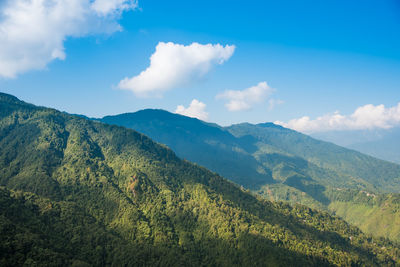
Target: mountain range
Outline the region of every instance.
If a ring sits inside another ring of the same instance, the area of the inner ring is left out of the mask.
[[[382,238],[373,238],[338,217],[301,205],[291,205],[281,202],[272,202],[257,196],[211,171],[178,157],[172,150],[131,129],[95,121],[26,103],[12,96],[0,93],[0,266],[63,266],[135,266],[209,266],[373,266],[380,265],[395,266],[399,260],[400,250],[396,244]],[[260,176],[248,183],[255,188],[259,185]],[[271,181],[276,181],[272,173],[264,175]],[[395,184],[387,182],[388,188],[394,188]],[[246,138],[237,138],[245,143]]]
[[[384,227],[365,227],[375,222],[374,216],[367,216],[362,220],[354,220],[353,212],[358,194],[378,194],[380,199],[388,198],[387,193],[400,193],[400,165],[375,158],[356,151],[344,148],[329,142],[325,142],[272,123],[254,124],[244,123],[225,127],[161,110],[149,110],[104,117],[100,121],[134,129],[169,147],[181,157],[201,165],[270,200],[280,200],[303,204],[340,215],[373,235],[388,237],[394,240],[400,240],[399,218],[390,212],[385,216]],[[373,207],[368,205],[363,209],[372,210],[380,206],[375,200]],[[345,191],[355,199],[341,197]],[[391,205],[388,210],[397,209]]]

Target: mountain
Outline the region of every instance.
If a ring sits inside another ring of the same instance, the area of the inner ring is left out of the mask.
[[[315,139],[295,131],[270,123],[265,123],[256,125],[245,123],[224,127],[160,110],[144,110],[134,113],[129,113],[113,116],[105,116],[101,121],[134,129],[147,135],[157,141],[170,147],[181,157],[197,163],[271,200],[280,200],[305,204],[314,208],[336,212],[335,205],[330,205],[333,201],[337,202],[338,198],[333,196],[341,189],[351,189],[357,192],[362,191],[384,194],[391,192],[400,192],[400,166],[396,164],[374,158],[370,156],[326,142]],[[369,232],[378,236],[392,237],[397,235],[386,235],[384,231],[377,230]],[[366,222],[351,221],[361,227]],[[346,204],[351,205],[351,201],[346,198]],[[347,220],[346,213],[341,212],[342,216]],[[396,220],[393,224],[400,222]]]
[[[197,163],[219,173],[237,183],[242,184],[250,188],[256,188],[261,184],[274,182],[271,172],[260,164],[253,156],[243,149],[243,147],[251,147],[254,142],[251,138],[237,138],[221,127],[215,124],[208,123],[195,119],[161,110],[153,110],[149,109],[132,113],[128,113],[115,116],[106,116],[100,120],[105,123],[118,125],[134,129],[169,147],[181,157]]]
[[[34,265],[39,266],[137,266],[296,266],[359,266],[396,265],[400,255],[399,247],[387,240],[372,238],[337,217],[299,205],[292,206],[279,202],[272,202],[258,198],[216,174],[179,158],[168,148],[133,130],[89,120],[50,109],[27,104],[10,95],[0,93],[0,266]]]
[[[178,156],[188,159],[219,173],[237,183],[256,190],[267,184],[282,183],[302,190],[318,197],[318,192],[329,186],[334,187],[343,187],[383,192],[400,192],[400,165],[387,162],[330,143],[317,140],[292,130],[270,123],[254,125],[246,123],[224,127],[160,110],[144,110],[139,112],[103,117],[101,121],[134,129],[147,135],[159,142],[165,144],[175,151]]]
[[[369,130],[347,131],[339,131],[316,133],[311,136],[324,140],[352,149],[353,149],[372,156],[389,161],[400,164],[400,128],[398,127],[389,129]]]
[[[268,150],[271,145],[275,149],[307,161],[307,168],[321,171],[326,170],[324,174],[313,175],[309,175],[325,185],[337,187],[341,187],[362,188],[386,192],[400,192],[400,165],[394,164],[365,155],[330,143],[317,140],[298,132],[269,123],[254,125],[246,124],[234,125],[228,128],[231,133],[238,137],[249,136],[255,137],[259,145],[258,155],[262,157],[267,154],[269,159],[275,153]],[[329,171],[332,172],[328,181],[327,176]],[[301,167],[297,164],[296,168]],[[277,177],[282,175],[280,172]]]

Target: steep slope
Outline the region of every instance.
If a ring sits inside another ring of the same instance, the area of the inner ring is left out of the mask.
[[[269,170],[263,167],[249,152],[242,147],[251,147],[253,142],[247,138],[237,138],[232,135],[221,127],[217,125],[204,122],[197,119],[187,117],[161,110],[155,110],[149,109],[132,113],[128,113],[115,116],[107,116],[101,119],[102,122],[118,125],[134,129],[149,136],[153,139],[159,142],[167,145],[181,157],[197,163],[224,176],[237,183],[250,188],[257,188],[260,184],[273,183],[274,181]]]
[[[395,192],[400,192],[400,165],[395,164],[374,158],[355,151],[344,148],[330,143],[317,140],[295,131],[275,125],[270,123],[256,125],[244,124],[234,125],[228,128],[229,132],[238,137],[249,136],[255,137],[258,141],[262,143],[261,147],[270,145],[282,151],[301,158],[318,167],[333,171],[338,179],[331,184],[338,187],[338,183],[345,183],[350,179],[360,186],[366,186],[371,185],[377,190]],[[343,177],[342,181],[338,180],[342,178]]]
[[[198,163],[255,192],[270,200],[283,200],[292,203],[302,203],[315,208],[335,212],[336,205],[330,205],[332,201],[339,200],[334,196],[338,189],[348,188],[358,191],[365,191],[382,194],[386,192],[400,192],[400,166],[381,160],[326,142],[320,141],[286,128],[270,123],[254,125],[245,123],[228,127],[224,127],[160,110],[144,110],[138,112],[104,117],[101,121],[135,129],[172,148],[179,156]],[[361,220],[349,220],[374,235],[391,237],[398,241],[397,234],[386,234],[385,230],[378,228],[364,228],[364,224],[373,224],[372,216]],[[346,199],[346,205],[348,212],[341,212],[337,211],[339,215],[351,214],[352,200]],[[395,220],[391,220],[392,224],[384,229],[396,229]],[[370,217],[372,222],[367,222]]]
[[[223,128],[214,124],[209,124],[198,120],[159,110],[144,110],[138,112],[104,117],[101,121],[112,124],[123,126],[137,130],[172,148],[178,155],[211,169],[236,182],[249,188],[257,189],[266,184],[283,183],[307,192],[307,186],[312,191],[323,191],[325,186],[340,187],[346,187],[385,192],[400,192],[400,166],[322,141],[317,140],[297,132],[270,123],[255,125],[245,123]]]
[[[88,120],[49,109],[32,106],[8,95],[0,94],[0,185],[0,262],[2,266],[28,265],[47,266],[71,265],[76,266],[98,266],[111,265],[118,266],[149,265],[202,266],[206,265],[253,266],[367,265],[395,265],[400,254],[398,249],[388,241],[380,239],[372,239],[340,219],[302,206],[294,206],[258,199],[217,175],[176,157],[172,151],[152,141],[147,137],[132,130]]]
[[[378,236],[383,236],[400,242],[400,221],[399,204],[400,194],[386,194],[377,192],[393,191],[398,193],[398,177],[400,172],[397,165],[370,157],[361,153],[342,148],[332,144],[316,140],[291,130],[269,123],[256,125],[243,124],[230,127],[229,131],[236,136],[243,136],[250,135],[260,140],[260,151],[268,154],[268,148],[262,148],[269,145],[308,161],[306,167],[309,171],[303,170],[299,164],[293,165],[292,173],[307,173],[311,178],[306,180],[308,184],[303,183],[291,184],[286,184],[306,192],[324,204],[321,208],[326,208],[351,223],[360,227],[363,231]],[[321,207],[292,189],[274,186],[264,186],[260,193],[280,200],[284,199],[293,203],[300,202],[312,206]],[[285,176],[288,166],[283,173],[281,166],[275,162],[271,164],[268,156],[261,154],[265,158],[264,162],[271,168],[274,178]],[[334,175],[329,177],[329,183],[319,177],[327,178],[324,173],[312,172],[315,167],[333,170]],[[310,179],[324,185],[323,192],[318,193],[318,187],[313,186],[314,192],[306,191],[310,184]],[[360,183],[353,187],[339,178],[347,176],[358,179]],[[324,198],[328,201],[323,202]],[[374,186],[365,186],[369,184]],[[269,192],[264,189],[268,188]]]

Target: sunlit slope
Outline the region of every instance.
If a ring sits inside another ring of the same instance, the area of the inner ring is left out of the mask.
[[[340,265],[394,265],[399,252],[389,241],[373,240],[339,218],[301,206],[292,206],[258,199],[214,173],[180,159],[169,149],[132,130],[88,120],[49,109],[32,106],[8,95],[0,94],[0,184],[0,229],[1,233],[0,262],[2,266],[29,265],[57,266],[62,265],[86,266],[91,265],[149,265],[200,266],[205,265],[246,266],[261,266],[270,265],[281,266]]]
[[[327,142],[323,142],[289,129],[270,123],[254,125],[245,123],[228,127],[224,127],[160,110],[144,110],[137,112],[105,117],[101,120],[106,123],[120,125],[137,130],[170,147],[180,156],[204,166],[245,187],[256,190],[267,184],[281,183],[298,189],[311,195],[319,201],[324,201],[322,194],[326,187],[343,187],[383,192],[400,192],[400,165],[387,162]]]
[[[400,232],[393,217],[389,214],[380,214],[388,224],[382,225],[375,222],[374,216],[349,216],[358,206],[357,199],[341,199],[342,195],[337,193],[342,189],[351,189],[355,192],[365,191],[370,192],[385,198],[387,192],[400,192],[399,186],[400,169],[399,165],[380,160],[330,143],[317,140],[300,133],[271,123],[267,123],[255,125],[246,123],[224,127],[160,110],[144,110],[139,112],[103,117],[102,122],[120,125],[135,129],[172,148],[180,157],[188,159],[206,167],[247,188],[269,200],[277,201],[282,200],[293,204],[301,203],[314,208],[335,212],[372,235],[389,237],[394,240],[399,240]]]

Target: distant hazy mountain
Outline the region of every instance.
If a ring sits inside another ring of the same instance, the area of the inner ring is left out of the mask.
[[[318,133],[312,134],[313,137],[350,148],[372,156],[400,164],[400,127],[396,127],[398,128],[374,130],[352,131],[338,131]]]
[[[160,110],[143,110],[138,112],[104,117],[101,121],[134,129],[147,135],[159,142],[165,144],[175,151],[177,155],[206,167],[247,188],[271,200],[284,200],[293,203],[299,202],[311,206],[336,212],[344,218],[350,217],[352,199],[336,197],[340,190],[350,190],[349,195],[355,197],[359,191],[372,192],[386,198],[385,192],[400,192],[400,165],[377,159],[367,155],[326,142],[317,140],[301,133],[270,123],[254,125],[247,123],[224,127]],[[400,240],[400,230],[394,226],[400,223],[400,219],[388,216],[386,220],[392,222],[381,229],[364,228],[374,234]],[[366,224],[366,220],[362,221],[351,221],[361,227]],[[347,210],[339,209],[340,203],[348,203]],[[380,206],[376,202],[373,207]]]
[[[0,93],[0,266],[333,266],[394,266],[400,255],[400,250],[396,245],[386,240],[373,239],[337,217],[299,205],[293,207],[282,203],[273,203],[256,197],[214,173],[178,158],[171,150],[154,142],[138,132],[118,126],[112,126],[25,103],[12,96]]]

